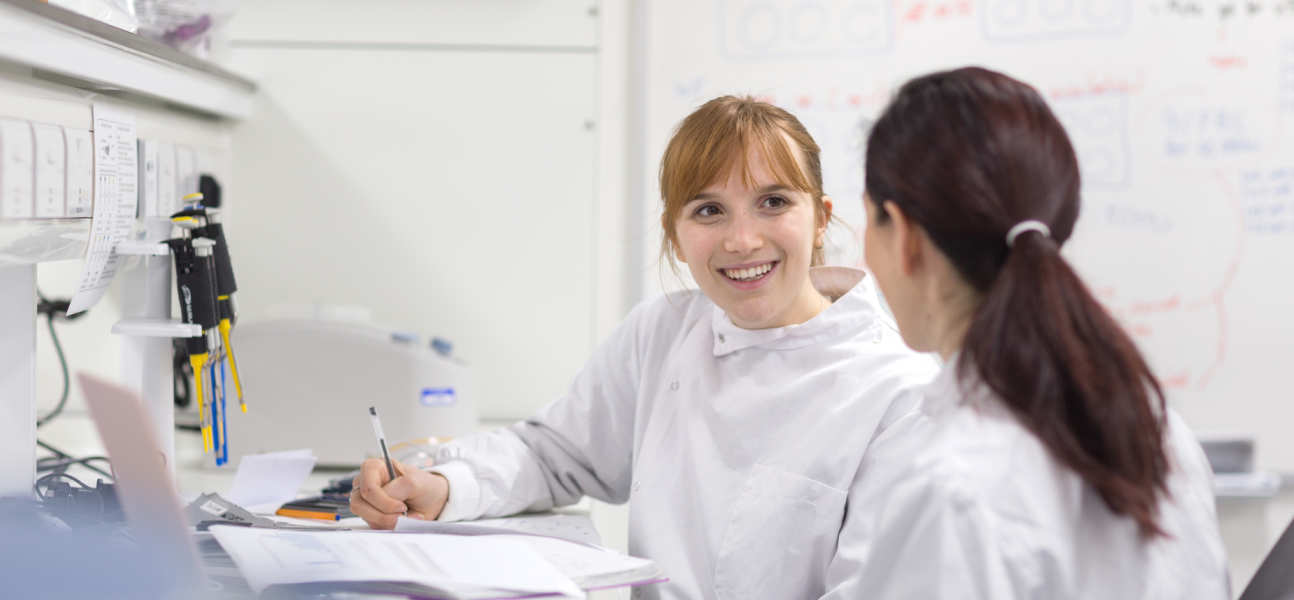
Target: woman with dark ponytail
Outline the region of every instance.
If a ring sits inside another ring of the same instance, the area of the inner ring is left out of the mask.
[[[874,442],[850,500],[853,526],[867,532],[870,542],[855,554],[861,594],[880,598],[1228,598],[1230,586],[1212,498],[1211,472],[1198,444],[1179,417],[1166,406],[1161,387],[1130,338],[1094,298],[1059,251],[1079,216],[1080,176],[1074,149],[1061,125],[1035,89],[999,73],[979,68],[965,68],[918,77],[904,85],[871,130],[866,153],[866,258],[909,346],[943,355],[946,370],[928,387],[919,409],[902,417]]]

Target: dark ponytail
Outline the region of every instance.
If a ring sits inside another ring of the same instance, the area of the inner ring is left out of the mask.
[[[999,73],[979,68],[966,68],[919,77],[905,84],[870,131],[866,157],[867,194],[877,206],[891,201],[918,223],[983,298],[963,341],[959,377],[975,374],[1056,457],[1090,484],[1113,512],[1134,518],[1144,535],[1160,535],[1156,510],[1169,468],[1164,448],[1164,400],[1161,387],[1131,339],[1096,300],[1059,252],[1078,217],[1080,181],[1076,156],[1063,128],[1035,89]],[[1005,236],[1014,225],[1027,220],[1042,221],[1051,232],[1025,231],[1008,247]]]

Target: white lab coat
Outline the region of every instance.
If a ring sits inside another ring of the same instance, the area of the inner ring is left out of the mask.
[[[1144,542],[1133,519],[1112,514],[1094,489],[1052,457],[1036,436],[1023,427],[985,385],[957,382],[954,359],[925,391],[919,409],[903,416],[879,435],[868,453],[859,483],[851,492],[851,501],[863,509],[850,515],[845,529],[863,543],[849,547],[839,566],[857,573],[841,597],[997,599],[1230,599],[1227,565],[1215,511],[1211,470],[1198,443],[1177,414],[1169,410],[1166,448],[1170,460],[1169,497],[1160,504],[1158,523],[1171,537]]]
[[[438,449],[436,470],[447,477],[452,494],[440,518],[450,520],[503,515],[573,503],[586,495],[617,504],[630,500],[629,553],[654,559],[671,581],[635,590],[635,597],[692,598],[815,598],[859,575],[836,567],[838,549],[855,543],[842,535],[848,489],[854,482],[865,451],[893,403],[916,405],[911,392],[929,381],[938,370],[932,358],[910,352],[879,305],[873,285],[859,270],[830,267],[810,270],[815,287],[836,301],[816,317],[800,324],[770,330],[742,330],[700,292],[677,293],[641,304],[595,353],[566,393],[529,420],[502,430],[465,437]]]

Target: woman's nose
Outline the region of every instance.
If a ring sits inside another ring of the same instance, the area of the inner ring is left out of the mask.
[[[758,220],[752,216],[744,213],[739,213],[732,221],[726,232],[724,243],[724,250],[730,253],[739,254],[747,254],[762,247],[762,233],[759,229]]]

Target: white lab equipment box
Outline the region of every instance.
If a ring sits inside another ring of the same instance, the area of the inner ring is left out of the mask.
[[[369,405],[377,408],[390,446],[397,452],[401,445],[436,438],[442,440],[474,431],[478,422],[467,366],[459,361],[414,336],[365,323],[312,318],[285,318],[237,323],[231,337],[248,409],[246,413],[239,412],[232,380],[226,379],[229,465],[236,466],[241,455],[310,447],[322,466],[356,466],[367,457],[382,456],[368,416]]]

